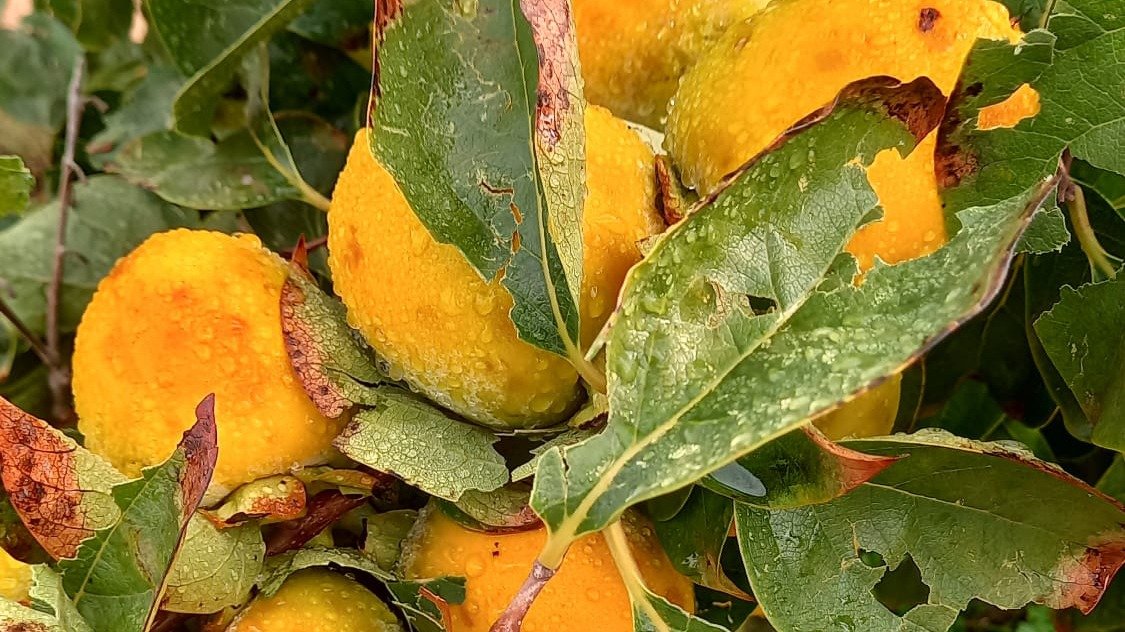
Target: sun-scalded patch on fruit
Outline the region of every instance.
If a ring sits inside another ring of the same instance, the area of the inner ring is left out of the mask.
[[[729,27],[752,15],[766,5],[767,0],[583,0],[573,0],[572,6],[576,27],[586,95],[590,102],[607,107],[620,117],[653,127],[660,127],[666,114],[666,107],[682,75]]]
[[[221,452],[213,484],[223,491],[264,476],[287,471],[295,465],[323,462],[342,423],[322,417],[293,375],[282,337],[278,302],[287,272],[286,263],[263,248],[257,237],[202,231],[179,230],[155,235],[120,261],[101,283],[79,325],[74,362],[75,402],[87,447],[130,476],[166,458],[192,420],[191,412],[202,397],[215,392]]]
[[[518,428],[547,425],[563,419],[579,401],[577,375],[567,360],[538,349],[519,339],[509,316],[513,301],[499,279],[486,284],[453,246],[436,242],[409,206],[388,172],[370,154],[365,131],[360,131],[335,191],[329,219],[330,262],[337,292],[348,307],[349,319],[390,364],[392,377],[400,377],[437,402],[476,421],[496,427]],[[588,193],[584,209],[584,279],[582,291],[582,332],[587,341],[601,328],[613,308],[625,271],[642,256],[635,242],[664,228],[655,209],[653,155],[635,133],[602,109],[587,108]]]
[[[466,598],[462,604],[449,606],[453,630],[457,632],[487,632],[522,583],[546,539],[546,530],[540,527],[514,533],[496,534],[469,530],[433,506],[421,516],[403,547],[401,569],[406,578],[415,579],[448,576],[466,577]],[[522,632],[575,632],[591,630],[610,632],[631,632],[633,628],[630,600],[603,536],[595,533],[574,543],[559,571],[535,601],[523,623]],[[695,610],[692,583],[674,569],[647,520],[631,512],[622,519],[631,550],[649,590],[688,611]]]
[[[291,575],[273,595],[257,598],[226,628],[226,632],[401,632],[401,627],[396,617],[378,597],[358,582],[339,573],[317,568],[299,571]]]
[[[953,90],[967,56],[977,38],[1017,41],[1021,33],[1011,25],[1006,7],[991,0],[850,0],[826,3],[815,0],[780,0],[745,22],[731,28],[683,79],[670,108],[667,143],[686,183],[705,192],[713,190],[721,179],[770,145],[774,139],[811,112],[832,102],[842,88],[854,81],[871,76],[889,76],[904,82],[927,76],[948,96]],[[894,149],[884,150],[868,170],[868,177],[883,206],[883,219],[860,229],[847,247],[866,271],[877,257],[891,264],[929,254],[946,242],[945,219],[934,174],[935,131],[905,159]],[[1011,106],[1013,110],[1032,106],[1019,100]],[[811,157],[818,149],[809,147]]]

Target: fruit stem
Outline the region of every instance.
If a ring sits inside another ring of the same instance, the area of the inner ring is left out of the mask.
[[[597,392],[603,395],[607,393],[607,382],[605,374],[591,361],[586,358],[581,352],[576,349],[571,355],[570,359],[576,370],[585,382]]]
[[[624,583],[628,594],[635,610],[643,611],[649,621],[651,628],[657,632],[671,632],[670,627],[659,614],[648,597],[649,593],[644,584],[640,570],[630,550],[622,522],[619,520],[609,525],[605,530],[604,534],[608,547]]]
[[[1099,272],[1107,278],[1112,279],[1116,277],[1116,268],[1110,256],[1101,245],[1091,224],[1088,216],[1083,189],[1079,186],[1073,185],[1066,193],[1068,198],[1067,206],[1074,229],[1080,245],[1090,262],[1095,273]]]
[[[538,595],[557,571],[553,568],[549,568],[536,560],[531,571],[505,610],[490,628],[490,632],[520,632],[524,619]]]

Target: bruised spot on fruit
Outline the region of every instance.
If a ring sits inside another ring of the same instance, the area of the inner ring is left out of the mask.
[[[1039,93],[1033,87],[1025,83],[1009,96],[1006,100],[981,109],[978,115],[977,124],[978,129],[985,130],[1014,127],[1023,120],[1034,117],[1039,113],[1041,106]]]
[[[937,21],[941,16],[940,11],[935,8],[927,7],[929,8],[923,8],[920,12],[918,23],[918,29],[924,33],[931,31],[934,27]]]

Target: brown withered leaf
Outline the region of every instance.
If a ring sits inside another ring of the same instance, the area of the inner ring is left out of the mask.
[[[266,547],[266,556],[273,556],[302,547],[348,512],[364,504],[367,500],[366,496],[347,495],[335,490],[325,490],[315,495],[308,501],[306,515],[301,518],[277,525],[267,538]]]
[[[71,439],[45,422],[26,413],[0,397],[0,477],[13,507],[26,527],[44,549],[55,559],[71,557],[77,552],[79,544],[97,530],[111,525],[119,517],[119,511],[110,494],[111,487],[127,479],[100,458],[79,446]]]
[[[384,380],[373,352],[347,323],[345,307],[321,290],[305,266],[307,253],[302,239],[294,251],[288,277],[283,286],[280,301],[281,322],[284,341],[291,363],[300,383],[320,412],[330,418],[337,418],[356,404],[374,405],[376,400],[371,388]]]
[[[200,512],[217,527],[221,529],[231,527],[253,520],[259,520],[264,524],[295,519],[304,515],[307,500],[305,487],[300,480],[293,476],[279,475],[257,480],[239,487],[218,508]]]

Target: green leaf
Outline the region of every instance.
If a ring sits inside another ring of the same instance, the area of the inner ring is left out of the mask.
[[[1087,163],[1079,160],[1073,162],[1069,174],[1073,180],[1090,190],[1095,192],[1109,205],[1120,214],[1125,214],[1125,176],[1093,167]]]
[[[36,565],[31,568],[32,582],[29,592],[31,608],[0,597],[0,629],[13,632],[91,632],[91,628],[83,619],[64,591],[60,577],[55,571],[44,565]]]
[[[41,8],[47,8],[54,17],[68,26],[75,34],[82,47],[89,51],[102,51],[115,43],[127,39],[132,20],[134,7],[131,0],[49,0],[39,3]]]
[[[481,530],[491,532],[518,531],[539,527],[540,521],[528,505],[530,486],[517,484],[503,487],[487,492],[476,490],[466,490],[455,504],[439,499],[438,503],[443,511],[456,521],[474,530]]]
[[[416,521],[418,515],[415,510],[403,509],[379,513],[369,517],[365,522],[366,532],[362,549],[363,553],[375,561],[384,571],[391,572],[396,565],[401,554],[401,546]]]
[[[1103,474],[1097,485],[1098,489],[1104,493],[1113,497],[1119,501],[1125,504],[1125,456],[1117,455],[1110,466]]]
[[[974,597],[1010,610],[1034,601],[1056,608],[1092,609],[1125,557],[1120,554],[1125,546],[1125,509],[1055,466],[1035,460],[1029,453],[999,444],[976,443],[934,430],[913,435],[844,442],[847,447],[870,454],[901,458],[895,464],[849,494],[827,503],[774,511],[741,505],[735,510],[739,540],[754,593],[773,625],[783,632],[802,630],[912,630],[945,631]],[[899,566],[910,556],[928,587],[928,599],[900,616],[884,607],[871,591],[888,571]],[[880,564],[860,555],[866,551],[880,554]],[[1059,507],[1067,507],[1067,519],[1059,520]]]
[[[563,447],[579,443],[597,434],[597,430],[591,429],[571,428],[531,449],[532,459],[512,470],[512,481],[516,482],[524,480],[534,475],[538,466],[540,458],[554,447]]]
[[[733,519],[734,504],[730,499],[701,487],[694,487],[680,512],[668,520],[653,522],[657,536],[676,570],[696,583],[746,600],[751,598],[728,578],[721,565],[721,557]]]
[[[288,199],[298,199],[301,193],[267,160],[246,130],[228,137],[216,144],[206,139],[172,131],[159,131],[139,138],[124,146],[107,169],[120,175],[132,183],[152,191],[168,202],[194,209],[219,210],[238,210],[258,207]]]
[[[369,43],[369,31],[374,18],[373,3],[368,0],[336,0],[332,2],[314,2],[311,7],[289,25],[288,30],[314,42],[342,49],[355,49],[358,45]]]
[[[466,490],[492,491],[508,482],[508,471],[504,460],[492,445],[497,439],[488,430],[454,419],[443,411],[405,391],[384,386],[379,393],[379,403],[376,408],[358,412],[333,444],[346,456],[377,471],[392,473],[408,483],[430,494],[456,502]]]
[[[1093,428],[1090,439],[1094,444],[1125,452],[1125,275],[1113,280],[1084,286],[1078,289],[1063,287],[1061,301],[1035,321],[1034,327],[1046,352],[1073,393]]]
[[[126,478],[100,457],[88,451],[57,429],[17,408],[5,400],[0,398],[0,478],[13,508],[27,528],[48,554],[57,559],[75,556],[82,542],[100,530],[112,526],[120,517],[120,513],[110,491]]]
[[[124,95],[121,105],[107,114],[104,120],[105,127],[87,143],[87,150],[99,166],[113,162],[120,147],[145,135],[167,129],[170,125],[170,109],[176,95],[185,78],[173,67],[163,64],[153,64],[148,67],[145,77],[139,84]]]
[[[404,614],[416,632],[447,632],[450,628],[451,622],[444,621],[442,606],[446,604],[461,604],[465,598],[465,578],[447,578],[446,577],[417,581],[392,581],[387,584],[396,605]]]
[[[584,160],[581,93],[578,89],[570,16],[552,2],[529,3],[533,24],[527,21],[515,0],[488,0],[471,4],[424,0],[410,4],[399,16],[380,16],[391,21],[378,48],[379,71],[372,99],[370,144],[373,154],[393,176],[412,208],[437,240],[458,247],[472,266],[488,281],[504,270],[503,283],[514,298],[512,317],[521,338],[544,349],[582,361],[577,345],[578,315],[576,295],[581,271],[581,207],[584,196],[580,168]],[[562,39],[541,44],[544,56],[539,58],[533,37],[534,23],[546,28],[558,14],[554,23]],[[537,89],[550,86],[543,94],[542,111],[536,113]],[[550,66],[542,76],[531,59]]]
[[[605,527],[630,505],[687,484],[753,450],[901,367],[963,320],[980,310],[1000,286],[1011,250],[1028,216],[1046,194],[1047,186],[1036,173],[1023,183],[1027,190],[998,204],[968,207],[958,215],[963,226],[944,248],[928,257],[870,271],[861,287],[835,281],[817,289],[840,272],[832,265],[854,231],[878,209],[861,166],[885,146],[910,147],[904,126],[884,116],[878,88],[862,88],[831,115],[749,166],[723,193],[670,230],[628,277],[607,349],[611,410],[607,431],[579,445],[546,453],[538,469],[533,505],[552,530],[557,548],[576,536]],[[912,95],[915,103],[930,104],[929,87],[918,83],[881,93],[891,99]]]
[[[219,530],[212,521],[197,512],[189,521],[183,541],[168,575],[166,593],[160,608],[173,612],[207,614],[243,603],[247,600],[261,570],[265,556],[265,545],[260,528],[255,522]]]
[[[173,109],[174,128],[193,135],[207,135],[218,98],[234,78],[245,55],[281,30],[311,4],[313,0],[205,0],[201,2],[185,3],[179,0],[145,0],[150,26],[158,35],[181,72],[190,77],[177,96]]]
[[[0,156],[0,217],[21,214],[26,210],[30,199],[30,194],[35,184],[35,179],[18,156]]]
[[[163,203],[155,196],[131,185],[116,176],[98,175],[74,186],[75,206],[70,210],[66,244],[68,253],[61,290],[59,328],[66,333],[74,330],[100,279],[106,275],[119,258],[128,253],[152,234],[174,228],[199,226],[198,214]],[[0,232],[0,286],[4,287],[6,301],[26,325],[36,333],[43,333],[45,315],[45,289],[53,269],[53,253],[58,221],[58,205],[52,202],[29,213],[14,225]]]
[[[812,426],[806,426],[776,439],[738,460],[737,464],[744,468],[764,484],[767,493],[761,498],[749,498],[742,501],[746,505],[776,509],[791,508],[826,502],[844,495],[873,478],[892,464],[895,459],[864,454],[831,442]]]
[[[261,594],[268,597],[274,594],[291,574],[307,568],[329,566],[363,572],[384,583],[392,581],[393,577],[372,560],[353,549],[343,549],[316,547],[308,547],[270,557],[257,581]]]
[[[633,601],[632,606],[635,632],[728,632],[723,628],[691,615],[680,608],[670,603],[662,597],[645,588],[643,598]]]
[[[1066,224],[1066,219],[1062,211],[1056,204],[1049,201],[1044,206],[1035,212],[1027,229],[1022,236],[1016,250],[1020,253],[1027,253],[1042,254],[1060,251],[1072,238]]]
[[[22,157],[32,173],[41,174],[51,166],[54,140],[65,119],[66,93],[75,61],[82,51],[71,32],[62,24],[46,15],[34,14],[25,20],[20,30],[0,30],[0,130],[0,154],[14,154]]]
[[[171,456],[161,465],[145,469],[141,478],[115,486],[112,494],[122,514],[116,524],[97,531],[79,547],[76,557],[62,560],[58,566],[67,593],[95,632],[143,632],[149,628],[160,604],[173,560],[183,540],[188,523],[210,482],[218,452],[213,395],[209,395],[197,408],[195,424],[187,431]]]

